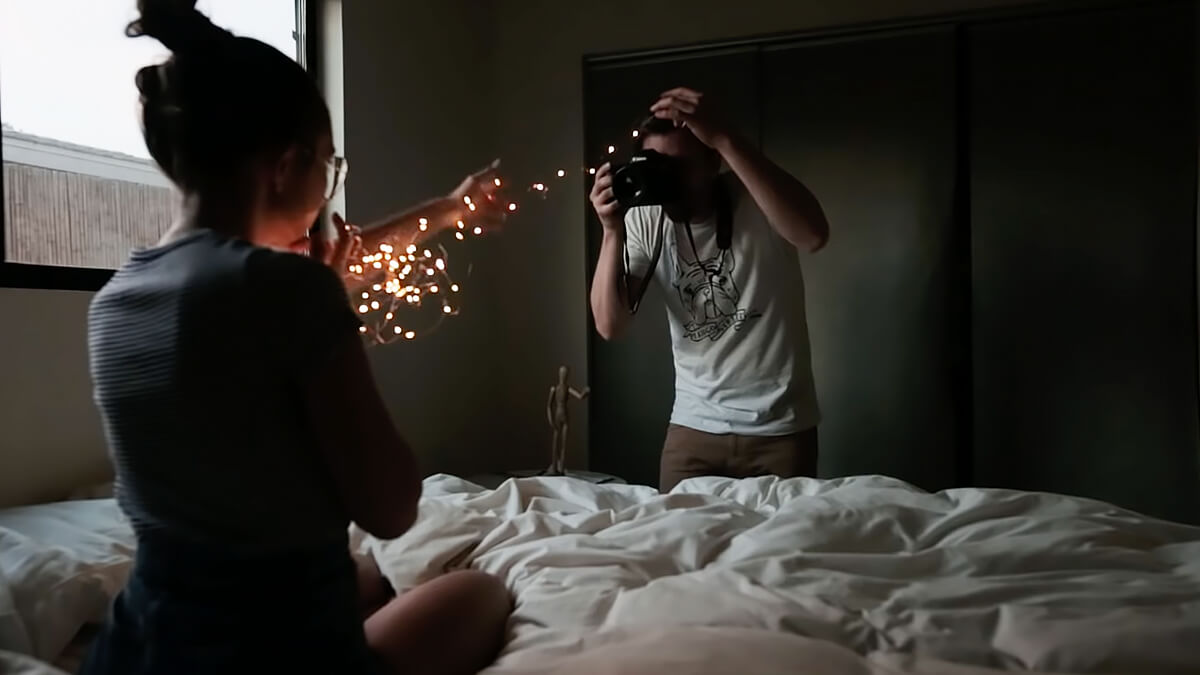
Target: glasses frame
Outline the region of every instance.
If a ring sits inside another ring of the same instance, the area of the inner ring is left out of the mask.
[[[348,160],[343,156],[335,155],[326,160],[326,185],[324,198],[327,202],[333,199],[344,185],[348,173],[349,167]]]

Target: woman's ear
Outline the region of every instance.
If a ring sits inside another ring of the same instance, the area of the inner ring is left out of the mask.
[[[292,147],[287,150],[277,159],[272,168],[271,183],[273,197],[285,196],[292,191],[294,182],[301,159],[301,154],[298,148]]]

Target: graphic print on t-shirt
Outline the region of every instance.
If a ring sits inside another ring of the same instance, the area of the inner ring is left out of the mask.
[[[721,250],[713,257],[688,261],[680,253],[672,241],[671,251],[673,255],[675,276],[673,284],[677,291],[682,305],[692,318],[683,327],[686,335],[695,343],[706,340],[717,341],[731,326],[740,331],[745,322],[760,317],[762,312],[738,308],[742,296],[732,276],[736,263],[733,251],[726,249]]]

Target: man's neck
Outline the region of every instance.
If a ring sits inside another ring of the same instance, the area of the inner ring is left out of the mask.
[[[677,222],[702,223],[713,217],[715,210],[715,201],[711,192],[693,197],[688,203],[667,209],[668,215]]]

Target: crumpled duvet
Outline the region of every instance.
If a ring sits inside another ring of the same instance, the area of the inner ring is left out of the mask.
[[[1155,520],[1099,502],[1056,495],[1002,490],[962,489],[930,494],[893,479],[869,475],[835,480],[701,478],[684,482],[667,496],[651,488],[543,478],[509,481],[494,492],[444,474],[426,479],[419,522],[399,540],[381,541],[355,531],[356,546],[372,552],[399,591],[451,569],[474,567],[504,578],[516,598],[509,644],[491,673],[615,672],[729,672],[712,651],[738,656],[739,673],[781,673],[819,652],[822,673],[977,673],[976,668],[1073,673],[1200,674],[1200,528]],[[783,655],[779,663],[754,653]]]

